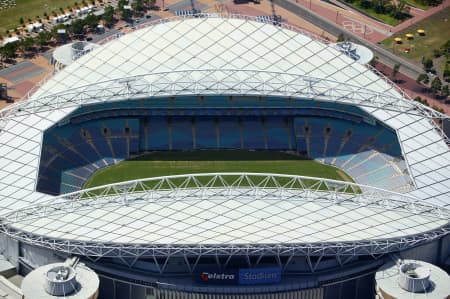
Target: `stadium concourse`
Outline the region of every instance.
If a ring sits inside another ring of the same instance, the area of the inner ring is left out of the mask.
[[[295,27],[245,16],[200,14],[161,20],[144,25],[89,52],[57,73],[28,100],[2,110],[0,124],[0,251],[23,275],[36,267],[74,257],[79,258],[100,276],[100,298],[370,298],[375,296],[375,271],[385,263],[413,258],[448,268],[450,259],[450,161],[449,140],[440,126],[448,117],[409,99],[382,76],[314,36]],[[159,151],[189,151],[202,149],[283,151],[338,167],[348,173],[356,183],[303,176],[267,173],[208,173],[146,178],[82,190],[88,178],[99,169],[145,153]]]

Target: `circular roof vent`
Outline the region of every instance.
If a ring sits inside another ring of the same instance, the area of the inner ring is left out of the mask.
[[[418,299],[439,299],[450,298],[450,276],[443,270],[433,264],[417,260],[400,260],[396,256],[394,260],[388,262],[379,269],[376,274],[377,293],[380,298],[411,299],[411,298]]]
[[[55,296],[66,296],[74,292],[77,288],[78,284],[76,280],[76,271],[71,267],[62,265],[60,266],[56,266],[51,268],[46,272],[45,277],[45,289],[48,294]]]
[[[78,258],[70,259],[63,263],[55,263],[42,266],[35,269],[23,278],[21,286],[25,299],[63,298],[80,299],[94,299],[98,297],[99,279],[95,272],[83,264],[80,264]]]
[[[400,265],[399,269],[399,273],[398,282],[401,288],[407,291],[415,293],[425,293],[430,286],[430,272],[431,272],[429,268],[423,265],[416,263],[412,262],[408,262]]]

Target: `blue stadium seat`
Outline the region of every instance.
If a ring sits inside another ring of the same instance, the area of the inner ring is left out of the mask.
[[[114,152],[114,155],[112,155],[116,158],[122,159],[127,158],[128,154],[128,146],[126,138],[122,137],[113,137],[115,138],[110,138],[111,145]]]
[[[291,150],[294,145],[293,130],[283,117],[267,117],[265,120],[265,124],[267,143],[268,149],[275,150]]]
[[[193,148],[193,138],[192,131],[193,129],[192,124],[192,120],[188,118],[175,117],[170,119],[171,137],[172,150],[189,150]]]
[[[243,142],[244,148],[249,149],[265,149],[264,134],[264,128],[261,119],[262,118],[250,117],[243,118],[241,123],[242,125],[242,132]]]
[[[169,150],[169,135],[167,119],[163,117],[153,117],[149,119],[148,125],[148,129],[146,139],[147,137],[147,143],[145,146],[145,150]]]
[[[196,140],[195,145],[196,143],[196,148],[204,149],[213,148],[217,148],[218,146],[217,144],[216,125],[215,119],[210,117],[200,117],[196,119],[195,124]]]
[[[219,147],[224,148],[236,149],[241,148],[241,142],[240,129],[237,117],[225,117],[219,120],[219,134],[220,138]]]

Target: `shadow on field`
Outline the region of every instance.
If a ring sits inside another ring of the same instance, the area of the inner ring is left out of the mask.
[[[189,151],[167,152],[154,152],[148,153],[129,159],[129,161],[259,161],[282,160],[308,160],[297,155],[284,152],[270,151],[257,151],[235,150],[199,150],[197,151]]]

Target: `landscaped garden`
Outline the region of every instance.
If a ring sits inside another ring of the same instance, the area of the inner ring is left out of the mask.
[[[390,25],[395,26],[407,19],[411,17],[409,14],[409,7],[405,0],[393,1],[395,0],[381,0],[377,1],[367,0],[343,0],[348,4],[352,6],[358,10],[372,17]]]
[[[382,42],[385,47],[396,54],[404,57],[423,65],[424,70],[424,74],[419,81],[426,84],[430,83],[431,79],[426,77],[430,77],[429,73],[436,75],[445,81],[450,81],[450,7],[443,10],[403,30],[393,35]]]
[[[438,5],[442,3],[442,0],[343,0],[344,2],[358,10],[378,20],[390,25],[395,26],[411,17],[409,13],[411,6],[426,10],[430,7]]]

